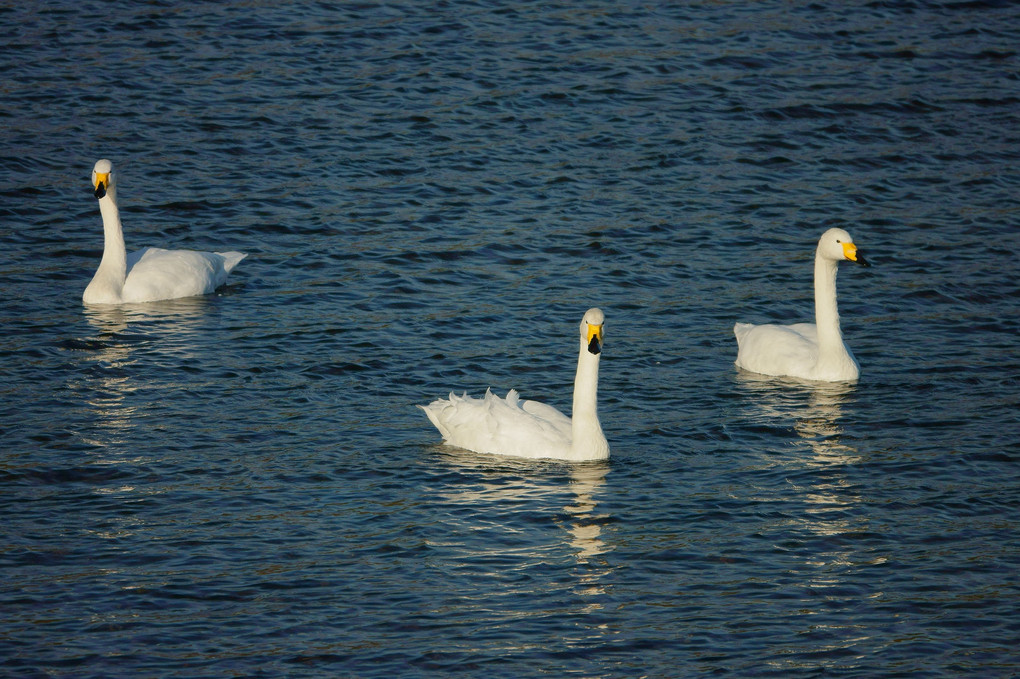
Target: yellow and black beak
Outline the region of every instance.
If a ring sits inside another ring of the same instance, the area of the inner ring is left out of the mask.
[[[601,352],[603,339],[603,324],[598,325],[588,324],[586,339],[589,353],[597,355]]]
[[[856,263],[860,264],[865,267],[870,267],[870,263],[866,261],[860,253],[859,253],[855,244],[851,242],[844,242],[842,245],[845,258]]]
[[[100,199],[105,196],[109,185],[109,181],[110,173],[100,173],[94,173],[94,192],[95,198]]]

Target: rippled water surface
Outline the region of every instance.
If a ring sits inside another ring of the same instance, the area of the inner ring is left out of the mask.
[[[1020,662],[1018,333],[1020,222],[1020,14],[1007,2],[668,3],[75,3],[0,3],[4,48],[0,113],[0,284],[3,333],[0,342],[0,674],[21,677],[301,676],[337,677],[1013,676]],[[579,318],[592,305],[607,312],[599,411],[613,453],[608,463],[583,465],[490,458],[448,448],[415,405],[455,391],[509,390],[569,410]],[[842,265],[839,286],[844,335],[863,366],[858,384],[819,385],[753,377],[735,370],[734,321],[810,321],[813,244],[827,226],[848,228],[873,268]],[[206,297],[119,308],[83,308],[80,296],[102,254],[102,224],[88,181],[94,161],[116,162],[128,249],[149,245],[249,252],[224,289]]]

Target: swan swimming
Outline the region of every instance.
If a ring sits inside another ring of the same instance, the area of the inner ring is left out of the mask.
[[[846,260],[866,266],[871,266],[858,251],[850,235],[843,229],[831,228],[821,236],[816,250],[814,272],[815,322],[789,325],[735,323],[734,331],[738,344],[737,366],[745,370],[766,375],[795,377],[808,380],[829,381],[853,381],[859,378],[859,363],[842,339],[836,297],[836,281],[838,262]]]
[[[598,418],[597,407],[598,370],[603,341],[604,314],[599,308],[592,308],[586,312],[580,324],[578,365],[574,385],[572,417],[568,417],[552,406],[534,401],[520,401],[516,390],[511,389],[504,400],[487,391],[483,398],[478,399],[465,395],[459,397],[451,393],[448,399],[438,399],[427,405],[418,405],[442,435],[445,443],[479,453],[580,461],[603,460],[609,458],[609,447]]]
[[[103,217],[105,240],[103,256],[97,271],[83,293],[83,302],[87,304],[111,304],[148,302],[209,294],[225,282],[230,272],[247,254],[239,252],[216,253],[186,250],[169,250],[149,247],[127,255],[116,197],[116,176],[111,161],[102,158],[95,164],[92,174],[92,185]]]

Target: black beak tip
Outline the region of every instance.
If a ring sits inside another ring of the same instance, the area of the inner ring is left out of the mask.
[[[104,185],[100,183],[95,190],[94,193],[95,198],[99,199],[103,198],[106,194],[106,189]]]
[[[596,355],[600,354],[601,350],[601,343],[597,337],[593,337],[590,341],[588,347],[589,353]]]
[[[866,268],[871,266],[871,264],[860,255],[858,253],[856,262]]]

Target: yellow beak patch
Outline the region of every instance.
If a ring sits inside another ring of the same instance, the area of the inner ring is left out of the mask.
[[[109,173],[95,173],[94,189],[98,189],[101,184],[105,187],[104,188],[109,186]]]
[[[851,261],[857,261],[857,248],[855,244],[851,242],[843,242],[842,246],[845,258]]]
[[[590,344],[593,337],[598,339],[599,343],[601,344],[603,340],[603,324],[595,325],[589,324],[588,326],[586,342]]]

